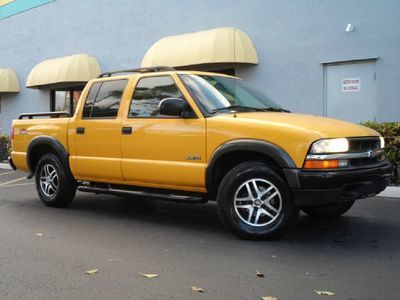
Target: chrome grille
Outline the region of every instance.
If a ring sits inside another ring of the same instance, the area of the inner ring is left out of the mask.
[[[380,141],[379,137],[368,137],[366,138],[349,138],[349,152],[361,152],[380,149]]]
[[[371,151],[375,151],[380,149],[380,141],[379,137],[365,137],[367,138],[361,137],[363,138],[349,138],[349,152],[352,153]],[[384,160],[384,154],[377,156],[373,157],[361,158],[354,158],[349,160],[350,166],[353,167],[366,167],[376,165],[382,163],[382,160]]]

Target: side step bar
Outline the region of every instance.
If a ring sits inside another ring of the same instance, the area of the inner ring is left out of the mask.
[[[155,191],[133,190],[122,189],[110,187],[103,187],[79,186],[77,191],[86,192],[100,194],[107,194],[120,195],[131,196],[150,197],[160,199],[168,200],[177,202],[198,203],[203,203],[207,202],[206,196],[198,195],[185,195],[162,193],[158,193]]]

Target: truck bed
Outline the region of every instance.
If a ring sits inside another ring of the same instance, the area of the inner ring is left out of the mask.
[[[57,140],[64,146],[67,151],[68,147],[68,126],[70,121],[69,117],[56,118],[52,117],[46,118],[40,117],[42,118],[25,119],[23,118],[13,121],[13,130],[12,134],[13,140],[13,146],[12,155],[14,164],[19,170],[28,171],[27,160],[26,161],[27,148],[33,138],[40,136],[48,136],[53,137]]]

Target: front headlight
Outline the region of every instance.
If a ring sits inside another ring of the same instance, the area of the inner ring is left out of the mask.
[[[381,149],[385,148],[385,141],[383,137],[379,137],[380,139],[380,147]]]
[[[314,142],[311,148],[310,153],[315,154],[330,153],[334,153],[347,152],[349,149],[349,143],[347,139],[345,138],[336,138],[332,139],[322,139],[318,141]]]

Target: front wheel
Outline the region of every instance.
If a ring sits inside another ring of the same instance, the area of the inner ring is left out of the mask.
[[[77,186],[76,182],[68,172],[64,169],[60,160],[55,154],[46,154],[38,162],[35,172],[35,177],[36,187],[40,198],[45,205],[52,207],[63,207],[68,205],[74,198]]]
[[[246,239],[273,239],[278,237],[283,234],[290,224],[298,216],[298,209],[294,206],[289,188],[283,179],[271,168],[261,162],[250,161],[238,165],[228,172],[222,181],[218,190],[217,203],[219,215],[223,223],[234,233],[240,237]]]
[[[353,200],[354,201],[350,201],[342,203],[324,205],[313,207],[303,207],[302,210],[304,212],[308,215],[312,217],[318,218],[327,217],[333,218],[334,217],[338,217],[346,213],[353,205],[355,201]]]

